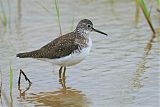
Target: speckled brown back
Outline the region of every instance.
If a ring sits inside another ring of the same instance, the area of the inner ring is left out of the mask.
[[[31,52],[21,53],[17,54],[17,57],[24,58],[30,57],[33,58],[47,58],[51,59],[58,58],[66,56],[70,54],[75,50],[78,50],[79,49],[79,45],[83,42],[86,42],[84,37],[82,37],[76,36],[76,33],[74,32],[72,32],[57,38],[46,45],[37,50]],[[78,42],[75,40],[79,40]],[[84,45],[86,45],[85,43]]]

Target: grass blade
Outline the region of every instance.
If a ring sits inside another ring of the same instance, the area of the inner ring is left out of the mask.
[[[7,24],[7,18],[5,10],[3,4],[4,3],[0,0],[0,6],[2,11],[1,22],[5,28],[6,30]]]
[[[145,0],[140,0],[140,5],[142,9],[143,7],[143,10],[144,14],[148,17],[146,18],[150,18],[150,14],[144,1]]]
[[[153,26],[150,19],[150,12],[149,12],[145,3],[144,0],[139,0],[139,3],[142,10],[147,21],[151,29],[154,34],[156,33],[154,28],[153,27]]]
[[[42,8],[48,13],[50,13],[49,9],[42,3],[39,1],[37,1],[37,4]]]
[[[13,72],[11,64],[10,66],[10,94],[12,94],[13,82]]]
[[[135,20],[136,26],[139,22],[140,17],[138,16],[140,16],[139,12],[140,14],[140,6],[138,1],[140,0],[136,0],[136,7]]]
[[[10,0],[7,0],[8,6],[8,26],[11,31],[11,9]]]
[[[157,0],[158,4],[158,6],[157,11],[160,12],[160,0]]]
[[[4,28],[5,32],[6,31],[8,27],[11,31],[11,9],[10,0],[7,0],[7,1],[5,4],[4,1],[0,0],[0,11],[1,9],[0,16],[0,24],[2,24]],[[6,4],[7,3],[7,6]]]
[[[60,21],[60,12],[58,4],[58,0],[55,0],[54,4],[55,3],[56,12],[58,20],[59,29],[60,31],[60,35],[62,35],[62,33]]]
[[[158,4],[158,8],[160,9],[160,0],[157,0]]]

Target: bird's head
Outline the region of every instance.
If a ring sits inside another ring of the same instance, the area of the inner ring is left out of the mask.
[[[88,19],[84,19],[82,20],[78,23],[78,24],[76,28],[76,31],[81,35],[87,34],[93,31],[96,32],[103,34],[107,36],[109,36],[107,34],[94,28],[93,25],[93,23]]]

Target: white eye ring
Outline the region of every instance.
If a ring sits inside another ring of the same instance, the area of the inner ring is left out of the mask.
[[[92,26],[89,24],[86,26],[89,28]]]

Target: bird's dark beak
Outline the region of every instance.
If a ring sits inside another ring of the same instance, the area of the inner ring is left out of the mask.
[[[93,28],[92,26],[93,31],[103,34],[107,36],[109,36],[107,34],[103,32]]]

